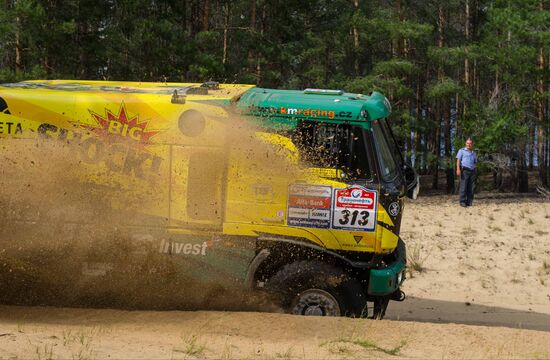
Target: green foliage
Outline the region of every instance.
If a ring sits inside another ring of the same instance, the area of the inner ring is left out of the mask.
[[[548,0],[540,10],[540,0],[488,0],[470,1],[469,37],[465,35],[464,0],[452,0],[441,2],[362,0],[306,0],[292,3],[260,0],[212,1],[87,0],[7,0],[0,3],[0,83],[42,78],[60,78],[159,81],[199,81],[211,80],[257,84],[264,87],[287,88],[321,87],[339,88],[358,93],[383,92],[392,101],[393,111],[391,118],[398,140],[406,146],[410,156],[421,157],[424,168],[427,164],[445,164],[441,154],[449,154],[451,144],[462,145],[465,136],[475,136],[478,147],[487,152],[520,147],[532,141],[528,130],[543,125],[537,115],[539,101],[548,99],[549,68],[538,69],[537,63],[540,50],[547,57],[550,50],[550,15]],[[534,87],[541,79],[545,81],[544,92]],[[255,3],[255,22],[250,21]],[[411,139],[411,131],[417,136],[416,144]],[[550,112],[545,104],[545,122]]]
[[[426,94],[429,99],[437,99],[448,98],[453,96],[457,94],[463,94],[463,89],[458,82],[452,79],[448,78],[443,78],[442,80],[429,83],[426,90]]]
[[[415,74],[418,70],[418,66],[411,61],[403,59],[390,59],[392,60],[378,62],[374,67],[373,74],[381,76],[390,77],[404,77]]]
[[[477,145],[482,152],[487,153],[492,153],[500,151],[504,147],[517,142],[526,137],[528,133],[528,128],[526,125],[522,124],[511,114],[504,114],[497,112],[488,112],[486,120],[483,122],[483,126],[473,133],[475,138],[479,138]]]
[[[428,58],[437,64],[441,64],[445,66],[458,66],[462,64],[465,58],[473,59],[475,57],[471,51],[472,50],[465,47],[447,47],[441,48],[432,46],[428,48],[427,54]]]

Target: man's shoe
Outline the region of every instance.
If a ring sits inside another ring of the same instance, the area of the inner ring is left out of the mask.
[[[462,207],[466,207],[468,206],[464,203],[460,203],[460,206]]]

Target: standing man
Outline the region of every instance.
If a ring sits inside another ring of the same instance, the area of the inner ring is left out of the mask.
[[[477,161],[477,156],[473,149],[473,142],[471,138],[468,138],[465,143],[465,147],[459,150],[456,157],[456,174],[460,179],[460,204],[462,207],[471,206],[473,201]]]

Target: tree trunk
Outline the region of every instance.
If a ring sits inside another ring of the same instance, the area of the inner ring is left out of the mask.
[[[439,176],[439,162],[440,154],[439,156],[440,142],[440,128],[439,126],[435,129],[434,140],[434,157],[431,166],[431,170],[433,178],[432,179],[432,189],[436,190],[440,187],[438,187]]]
[[[181,31],[184,32],[187,30],[187,2],[188,1],[184,0],[180,2],[182,3],[182,5],[180,21]]]
[[[257,55],[256,60],[256,69],[257,85],[260,85],[262,81],[262,65],[261,61],[260,56]],[[260,35],[264,35],[264,29],[266,14],[266,7],[265,2],[262,6],[262,11],[260,31]]]
[[[464,75],[463,79],[466,89],[469,89],[470,83],[470,67],[468,55],[468,48],[470,40],[470,0],[465,0],[465,17],[464,32],[466,47],[465,51],[464,66]],[[465,99],[463,99],[462,102],[463,107],[462,112],[463,110],[462,116],[466,115],[467,111],[467,103]]]
[[[20,18],[18,15],[16,18],[15,40],[15,68],[16,74],[19,74],[21,70],[21,54],[20,33],[21,29],[20,22],[21,24]]]
[[[354,67],[355,75],[358,76],[359,74],[359,55],[360,47],[359,36],[359,32],[355,24],[354,23],[352,30],[353,37],[354,51]],[[355,10],[355,13],[358,13],[360,11],[359,4],[359,0],[354,0],[353,2]]]
[[[250,3],[251,12],[250,15],[250,33],[253,40],[256,36],[256,21],[257,5],[256,0],[251,0]],[[252,47],[253,42],[251,40],[251,43],[249,47],[247,56],[248,62],[248,69],[249,67],[251,73],[255,71],[254,66],[254,53]],[[258,79],[257,82],[258,84]]]
[[[541,46],[539,49],[537,65],[540,74],[537,83],[537,94],[539,97],[537,103],[537,112],[538,134],[537,155],[539,175],[539,180],[542,185],[548,187],[547,156],[545,149],[546,136],[545,131],[548,125],[545,126],[545,113],[544,104],[545,102],[543,97],[545,85],[543,74],[545,66],[544,48]],[[539,0],[539,10],[544,11],[544,0]]]
[[[434,162],[432,165],[433,178],[432,187],[434,189],[438,189],[438,176],[441,140],[441,124],[442,114],[447,112],[442,108],[447,106],[447,101],[439,99],[436,106],[437,109],[436,114],[435,131],[436,137],[434,143]],[[445,16],[443,6],[441,3],[438,7],[438,17],[437,26],[438,38],[437,43],[439,49],[443,48],[445,40],[444,36]],[[442,65],[438,65],[437,74],[438,81],[443,81],[444,75],[444,70]],[[445,144],[447,141],[447,132],[444,130]],[[447,119],[445,119],[445,123],[447,126]]]
[[[203,5],[202,18],[202,22],[201,31],[208,31],[209,29],[210,6],[210,0],[204,0],[202,1]]]
[[[526,150],[526,146],[521,146],[519,151],[517,171],[518,171],[517,177],[518,181],[517,191],[521,193],[528,192],[528,170],[526,164],[525,158]]]
[[[420,120],[422,116],[422,101],[420,81],[420,76],[417,77],[416,92],[416,100],[415,109],[416,113],[414,127],[414,152],[415,166],[418,170],[422,166],[422,162],[420,158],[419,159],[419,154],[423,154],[420,148],[421,147],[420,128],[419,123],[420,125]]]
[[[452,150],[451,137],[451,127],[450,100],[443,101],[444,110],[443,111],[445,127],[444,142],[445,149],[446,177],[446,192],[449,194],[454,193],[455,185],[455,180],[454,176],[455,172],[455,164],[453,163],[453,159],[451,155]]]
[[[529,170],[533,170],[534,155],[535,141],[535,125],[532,123],[529,127],[528,141],[527,144],[528,164],[528,166]]]
[[[224,66],[225,66],[227,62],[228,42],[228,32],[230,17],[230,2],[225,3],[225,18],[224,22],[223,39],[223,55],[222,62]]]

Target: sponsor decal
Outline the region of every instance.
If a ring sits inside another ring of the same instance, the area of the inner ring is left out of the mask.
[[[251,112],[256,112],[267,115],[270,114],[275,114],[293,116],[313,117],[314,118],[319,117],[330,118],[328,119],[341,118],[352,119],[354,114],[350,111],[339,111],[317,108],[318,109],[310,108],[301,108],[279,107],[270,107],[252,106],[250,109]]]
[[[207,240],[202,243],[187,243],[183,242],[167,241],[164,238],[161,242],[159,249],[159,253],[162,253],[174,255],[187,255],[204,256],[206,255],[206,251],[209,246]]]
[[[389,205],[388,209],[388,213],[392,216],[394,216],[394,217],[398,215],[400,210],[400,206],[398,202],[393,202]]]
[[[321,186],[302,184],[291,184],[289,187],[289,193],[297,196],[312,197],[332,197],[332,188],[329,186]]]
[[[333,212],[332,227],[335,229],[346,229],[358,231],[374,231],[376,224],[377,192],[365,188],[357,185],[354,185],[343,189],[334,189],[333,204]]]
[[[153,180],[155,174],[158,174],[163,158],[143,150],[134,148],[125,143],[116,143],[110,144],[97,137],[88,137],[84,139],[81,132],[60,128],[52,124],[44,123],[39,125],[37,131],[40,137],[50,139],[54,139],[74,145],[78,150],[78,156],[84,163],[91,164],[104,164],[109,170],[142,179],[147,180]]]
[[[21,134],[23,133],[23,129],[21,123],[7,122],[0,122],[0,135],[14,135]]]
[[[288,210],[287,222],[289,226],[325,228],[330,228],[331,211],[330,211],[332,200],[332,188],[329,186],[325,186],[298,184],[291,184],[289,187]]]
[[[121,103],[118,113],[114,113],[108,109],[105,109],[105,117],[89,110],[90,114],[98,123],[97,127],[75,125],[75,129],[66,129],[47,123],[43,123],[36,128],[39,136],[43,138],[54,139],[75,145],[78,149],[79,158],[86,164],[104,164],[109,170],[145,180],[154,180],[154,174],[158,174],[163,158],[147,151],[145,146],[158,131],[147,131],[148,121],[139,121],[139,115],[130,116],[124,103]],[[80,129],[85,128],[97,136],[86,136]]]
[[[148,143],[151,138],[160,131],[147,131],[148,121],[140,121],[138,115],[129,116],[124,102],[122,102],[119,109],[118,114],[113,113],[112,111],[106,108],[105,111],[105,115],[103,116],[90,110],[89,111],[94,120],[98,123],[99,127],[85,127],[102,136],[106,136],[110,141],[114,141],[127,139],[135,141],[141,144]]]
[[[274,198],[274,194],[273,190],[272,185],[268,184],[253,184],[252,186],[255,196],[255,201],[261,203],[269,203],[273,202]]]

